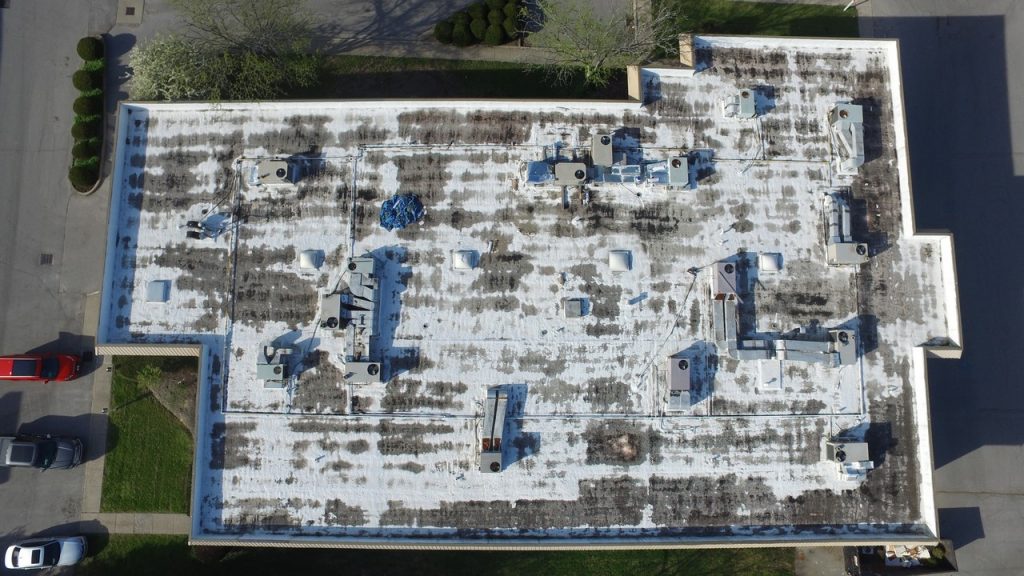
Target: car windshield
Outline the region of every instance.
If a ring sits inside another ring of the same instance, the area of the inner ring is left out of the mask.
[[[19,567],[19,559],[21,551],[20,547],[14,546],[11,555],[11,565],[15,568]]]
[[[59,374],[60,365],[59,360],[55,358],[47,358],[42,361],[41,377],[47,379],[55,378]]]
[[[58,446],[56,441],[46,441],[37,444],[37,456],[36,465],[42,468],[49,468],[53,463],[58,451]]]
[[[60,544],[57,542],[52,542],[43,547],[44,556],[43,557],[43,563],[46,565],[56,565],[60,557]]]
[[[31,377],[36,375],[37,364],[37,360],[33,359],[17,359],[13,361],[12,376],[22,376]]]

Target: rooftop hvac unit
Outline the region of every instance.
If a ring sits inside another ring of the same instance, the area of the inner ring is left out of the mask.
[[[856,175],[858,168],[865,162],[865,155],[863,125],[863,108],[859,105],[844,103],[838,103],[829,114],[831,129],[836,141],[836,153],[839,159],[838,166],[839,174],[849,176]]]
[[[730,118],[740,118],[747,119],[756,117],[756,108],[754,91],[750,89],[742,89],[735,95],[724,99],[722,103],[722,108],[723,116]]]
[[[736,286],[736,266],[733,262],[720,261],[715,263],[713,268],[712,285],[712,297],[719,298],[729,295],[736,295],[738,292]]]
[[[613,165],[613,158],[612,137],[607,134],[599,133],[594,136],[592,143],[591,155],[593,164],[597,166],[607,167]]]
[[[264,388],[272,388],[281,389],[286,387],[286,383],[290,375],[286,359],[293,353],[291,348],[277,348],[271,344],[263,344],[261,352],[257,357],[256,368],[256,378],[264,381]]]
[[[341,295],[336,293],[331,294],[320,294],[320,326],[323,328],[338,329],[341,322]]]
[[[668,361],[669,369],[669,388],[671,393],[680,392],[689,392],[691,384],[691,378],[690,374],[691,364],[689,358],[669,357]]]
[[[823,460],[835,465],[840,479],[850,481],[856,481],[865,478],[868,472],[874,468],[874,462],[870,459],[868,443],[864,442],[853,442],[840,439],[834,439],[824,443]]]
[[[850,365],[855,363],[857,358],[857,352],[856,333],[850,330],[829,330],[829,336],[837,356],[838,365]]]
[[[286,159],[272,159],[260,161],[257,166],[257,173],[260,185],[281,185],[294,183],[294,168]]]
[[[584,163],[572,162],[563,162],[555,165],[554,174],[555,174],[554,183],[558,185],[567,186],[574,186],[581,185],[586,182],[587,176],[587,167]]]
[[[502,442],[504,425],[507,408],[508,395],[501,386],[489,387],[486,401],[480,449],[480,471],[484,473],[495,473],[502,471]]]
[[[355,383],[377,383],[382,381],[381,366],[379,362],[361,361],[347,361],[345,364],[345,380]]]
[[[685,186],[689,184],[689,167],[688,158],[684,157],[673,157],[668,160],[668,185]]]

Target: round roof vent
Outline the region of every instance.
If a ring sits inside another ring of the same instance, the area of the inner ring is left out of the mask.
[[[750,93],[748,90],[745,90],[741,91],[741,96],[744,98],[748,98],[750,97]]]
[[[284,168],[278,168],[275,173],[277,177],[282,179],[286,177],[288,171]]]
[[[680,359],[678,363],[678,367],[683,370],[687,370],[689,368],[689,364],[688,360],[684,359]]]
[[[844,119],[848,117],[849,115],[848,111],[842,108],[839,112],[839,117]]]
[[[845,462],[847,457],[845,451],[841,450],[838,450],[835,455],[837,463],[838,462]]]
[[[577,180],[581,180],[585,179],[586,174],[584,170],[575,170],[574,175]]]
[[[500,470],[500,463],[496,462],[492,462],[489,467],[492,472],[499,472]]]
[[[600,143],[603,145],[607,145],[611,143],[611,138],[606,135],[602,135],[600,139]]]
[[[348,264],[348,268],[351,272],[352,271],[356,270],[357,266],[358,265],[354,262],[349,262]]]
[[[671,166],[674,168],[680,168],[682,164],[682,160],[679,158],[673,158],[671,161]]]
[[[724,267],[724,271],[729,274],[733,273],[735,269],[735,267],[731,264],[726,264]]]
[[[273,370],[274,374],[279,375],[283,374],[283,366],[279,365],[275,365]]]
[[[856,252],[857,254],[862,256],[867,254],[867,246],[863,244],[858,244],[856,248]]]
[[[841,343],[845,344],[849,342],[849,334],[845,331],[840,331],[838,334],[838,339]]]
[[[375,375],[379,374],[380,369],[378,364],[369,364],[367,367],[367,373],[370,375]]]

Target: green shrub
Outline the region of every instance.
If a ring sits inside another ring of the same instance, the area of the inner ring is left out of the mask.
[[[487,6],[492,10],[501,10],[505,4],[506,4],[507,0],[485,0]]]
[[[87,190],[95,184],[98,178],[98,165],[94,165],[88,166],[73,166],[69,172],[69,179],[75,188],[82,191]]]
[[[87,91],[102,87],[102,75],[98,73],[84,70],[78,70],[73,75],[72,81],[75,88],[81,91]]]
[[[489,25],[496,25],[501,26],[505,18],[504,13],[500,10],[491,10],[488,14],[487,19]]]
[[[83,116],[90,116],[100,114],[102,111],[102,100],[100,97],[80,96],[74,102],[73,109],[76,114]]]
[[[473,44],[475,40],[467,25],[456,23],[453,28],[452,37],[452,43],[457,46],[464,47]]]
[[[436,24],[434,28],[434,38],[439,42],[446,44],[452,44],[452,37],[453,27],[451,23],[447,21],[441,21]]]
[[[102,58],[104,54],[104,46],[102,40],[94,37],[85,37],[80,39],[77,45],[77,53],[83,60],[88,61],[96,60]]]
[[[488,6],[483,2],[478,2],[468,7],[466,10],[471,19],[485,19],[488,11]]]
[[[77,140],[91,138],[100,135],[100,127],[99,122],[93,121],[85,121],[83,122],[76,122],[73,126],[71,131],[73,137]]]
[[[505,32],[509,38],[516,38],[519,33],[519,27],[515,18],[513,17],[507,17],[503,23],[503,27]]]
[[[508,17],[514,18],[518,16],[519,12],[519,6],[517,0],[510,0],[503,8],[504,14]]]
[[[486,30],[484,38],[485,43],[492,46],[496,46],[504,43],[507,39],[503,28],[497,24],[491,24]]]
[[[72,149],[72,156],[77,160],[83,160],[97,155],[99,146],[92,140],[79,140],[74,145]]]
[[[482,19],[474,19],[470,24],[469,28],[472,35],[477,41],[483,40],[485,34],[488,26],[486,21]]]
[[[466,27],[470,24],[471,19],[470,15],[465,11],[461,11],[456,13],[452,18],[453,28],[457,27],[461,25]]]

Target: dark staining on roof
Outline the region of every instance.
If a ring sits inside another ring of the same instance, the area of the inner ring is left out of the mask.
[[[459,409],[463,407],[461,402],[456,402],[455,397],[464,393],[468,388],[465,383],[457,382],[424,382],[403,376],[399,376],[387,382],[385,386],[385,392],[382,402],[382,408],[387,412],[406,412],[422,408],[437,410]]]
[[[324,510],[323,521],[323,525],[328,526],[361,526],[367,524],[367,520],[365,510],[357,506],[352,506],[345,503],[338,499],[327,500]]]
[[[481,535],[504,530],[532,530],[580,526],[636,525],[641,521],[646,498],[646,487],[637,479],[624,476],[579,481],[580,497],[576,500],[490,500],[451,502],[442,502],[440,507],[431,509],[409,509],[400,501],[388,501],[389,508],[381,516],[380,525],[385,526],[405,526],[434,527],[457,526],[462,536],[471,537],[478,531]]]
[[[258,457],[259,451],[255,448],[260,445],[261,439],[251,437],[246,434],[256,431],[256,423],[240,422],[229,422],[225,423],[216,423],[211,427],[210,440],[210,458],[209,465],[210,469],[260,468],[262,462]]]
[[[398,114],[398,135],[415,143],[438,145],[455,143],[462,144],[510,144],[521,143],[529,139],[530,117],[528,113],[520,112],[484,111],[473,113],[431,109],[421,109]]]
[[[378,426],[380,438],[377,443],[378,451],[383,455],[411,454],[415,455],[434,452],[438,450],[450,450],[453,446],[452,441],[442,439],[454,431],[450,425],[433,423],[402,423],[389,420],[382,420]]]
[[[654,465],[661,461],[660,449],[665,438],[650,426],[645,427],[632,421],[624,420],[610,420],[589,425],[583,436],[587,443],[586,454],[586,464],[636,465],[649,461]]]
[[[347,412],[347,393],[343,378],[343,374],[329,359],[330,354],[324,350],[315,351],[304,359],[302,364],[303,370],[300,374],[292,402],[292,409],[304,413],[343,414]]]

